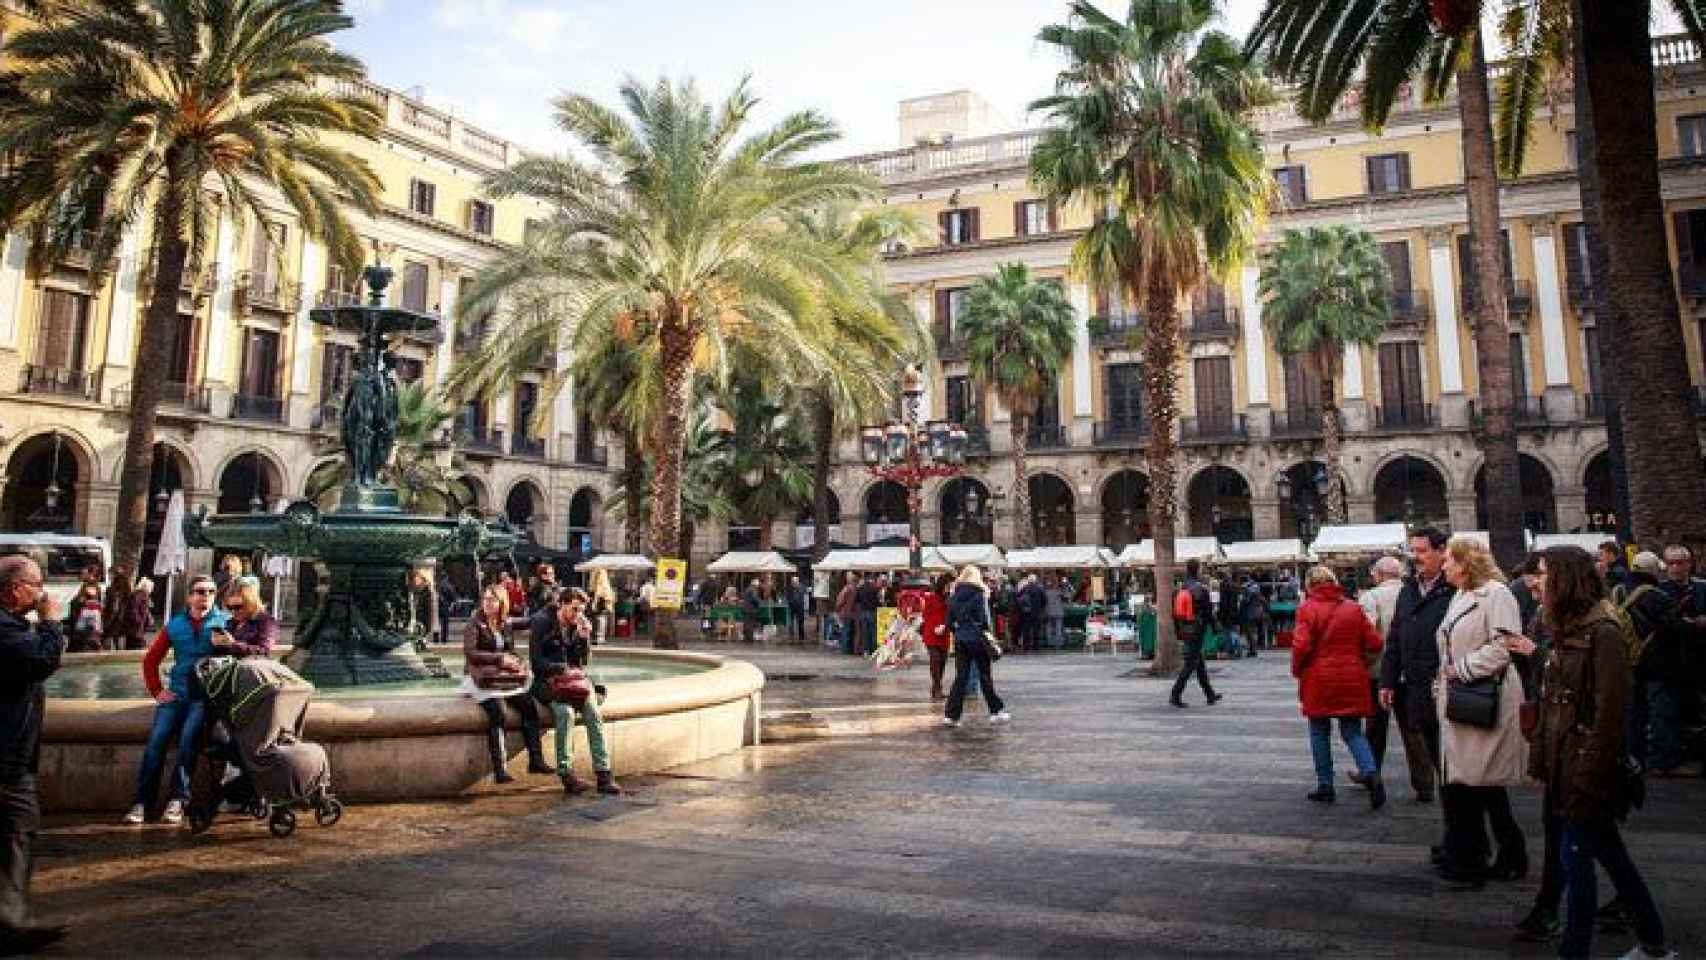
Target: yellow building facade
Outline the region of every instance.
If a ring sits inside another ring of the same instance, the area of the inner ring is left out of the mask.
[[[967,288],[1001,264],[1018,261],[1065,284],[1079,318],[1073,355],[1028,437],[1037,542],[1124,545],[1148,534],[1140,353],[1129,344],[1142,314],[1068,275],[1069,251],[1090,221],[1086,210],[1049,210],[1026,180],[1035,131],[922,144],[848,160],[882,178],[886,204],[913,212],[937,233],[933,241],[888,254],[888,278],[934,326],[940,357],[926,398],[931,417],[965,423],[980,453],[963,479],[933,482],[924,492],[923,529],[929,541],[1012,543],[1010,417],[994,399],[969,387],[954,317]],[[1485,528],[1477,498],[1481,458],[1474,439],[1477,382],[1474,337],[1465,320],[1467,227],[1456,103],[1426,104],[1410,93],[1379,136],[1361,129],[1353,102],[1321,126],[1303,123],[1285,103],[1260,115],[1266,156],[1284,198],[1265,226],[1264,247],[1287,228],[1345,223],[1374,233],[1393,275],[1393,317],[1377,346],[1348,350],[1339,395],[1347,430],[1343,462],[1351,522],[1434,521],[1460,530]],[[1525,522],[1537,532],[1609,528],[1612,508],[1593,311],[1574,152],[1573,113],[1567,91],[1555,111],[1541,111],[1525,175],[1501,187],[1509,277],[1506,290],[1519,396]],[[1320,453],[1319,389],[1306,370],[1276,353],[1262,324],[1256,265],[1248,264],[1185,298],[1181,412],[1180,531],[1232,540],[1296,535],[1322,512],[1310,482]],[[1678,341],[1686,346],[1698,411],[1706,412],[1702,349],[1706,248],[1706,67],[1685,37],[1655,41],[1661,170],[1684,319]],[[835,479],[839,539],[855,543],[905,531],[906,505],[896,489],[873,481],[846,446]],[[1293,500],[1281,502],[1278,480],[1283,471],[1295,479]]]
[[[203,258],[186,277],[159,427],[155,490],[161,508],[165,491],[183,489],[189,503],[227,512],[301,496],[313,472],[333,462],[338,411],[356,340],[310,322],[309,310],[358,298],[358,281],[329,263],[325,247],[307,238],[282,197],[263,193],[264,219],[224,206]],[[75,253],[44,271],[29,270],[22,236],[0,239],[0,531],[64,530],[112,536],[129,396],[150,264],[146,221],[124,238],[113,271],[95,284],[86,257]],[[378,142],[346,137],[343,145],[371,163],[384,185],[383,206],[374,217],[352,210],[354,225],[379,260],[394,269],[388,302],[445,317],[443,339],[405,342],[396,349],[398,379],[441,384],[457,357],[487,331],[454,331],[450,320],[463,285],[506,244],[521,243],[530,219],[543,216],[530,200],[493,201],[481,193],[483,178],[521,157],[517,145],[391,89],[362,82],[348,91],[372,100],[387,118]],[[561,549],[603,545],[611,456],[597,427],[575,407],[571,389],[546,399],[539,384],[567,355],[542,362],[542,370],[501,397],[463,407],[454,428],[480,509],[529,524],[540,542]],[[539,403],[551,406],[543,431],[526,426]],[[161,511],[152,511],[148,543],[157,537]]]

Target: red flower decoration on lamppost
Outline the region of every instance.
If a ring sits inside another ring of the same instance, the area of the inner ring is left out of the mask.
[[[866,426],[861,429],[860,448],[862,458],[872,476],[898,484],[906,490],[909,516],[909,572],[914,582],[922,577],[922,543],[920,525],[922,487],[929,479],[952,477],[962,472],[968,435],[962,427],[942,421],[920,422],[920,403],[923,392],[922,374],[916,365],[910,365],[902,375],[902,419],[883,425]]]

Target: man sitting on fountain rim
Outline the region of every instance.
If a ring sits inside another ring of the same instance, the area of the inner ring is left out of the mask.
[[[190,779],[199,755],[206,712],[205,694],[195,676],[196,665],[221,647],[229,649],[233,641],[227,629],[227,614],[214,603],[217,587],[213,576],[197,575],[189,580],[185,609],[176,612],[151,643],[142,660],[143,679],[151,697],[156,701],[153,722],[138,774],[135,801],[123,820],[131,825],[144,822],[148,805],[155,799],[168,748],[174,737],[178,740],[177,762],[171,783],[171,795],[161,819],[169,824],[181,822],[190,792]],[[168,649],[174,660],[163,685],[158,672]]]
[[[552,711],[555,728],[555,757],[557,770],[566,794],[577,794],[586,786],[573,775],[571,751],[575,709],[579,711],[586,732],[598,793],[616,795],[623,793],[621,787],[614,781],[596,692],[577,707],[557,700],[551,696],[548,677],[568,669],[584,669],[589,659],[593,627],[585,612],[591,598],[584,590],[570,587],[560,593],[556,604],[539,609],[529,621],[529,658],[533,675],[532,696]]]

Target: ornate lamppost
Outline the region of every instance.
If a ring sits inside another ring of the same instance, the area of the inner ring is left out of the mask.
[[[901,419],[881,426],[862,427],[860,446],[862,458],[873,476],[899,485],[906,490],[909,515],[909,578],[915,582],[922,579],[921,492],[923,485],[931,478],[956,476],[960,473],[964,460],[967,434],[961,426],[941,421],[921,423],[919,406],[923,391],[922,373],[916,365],[909,365],[902,375],[901,390],[903,402]]]
[[[1319,517],[1317,513],[1317,505],[1324,501],[1330,489],[1330,482],[1324,467],[1317,466],[1311,481],[1315,497],[1303,496],[1304,491],[1296,488],[1288,471],[1280,471],[1275,478],[1276,489],[1281,500],[1291,502],[1298,521],[1299,534],[1305,548],[1311,544],[1319,530]]]

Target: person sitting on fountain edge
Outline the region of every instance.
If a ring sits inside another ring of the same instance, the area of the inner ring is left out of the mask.
[[[468,622],[464,632],[465,675],[462,693],[480,705],[488,720],[487,739],[495,784],[512,783],[514,779],[507,769],[507,753],[504,740],[504,704],[507,700],[520,718],[524,742],[529,756],[528,773],[550,773],[543,757],[539,719],[533,704],[526,697],[528,682],[527,668],[517,657],[517,647],[510,627],[508,594],[495,583],[482,590],[480,608]]]
[[[138,773],[135,799],[124,819],[127,824],[143,823],[148,805],[155,799],[169,744],[175,736],[178,741],[177,761],[171,784],[171,796],[161,819],[168,823],[180,823],[190,792],[190,778],[199,756],[206,713],[205,695],[194,673],[199,662],[231,644],[230,634],[226,632],[227,614],[214,603],[217,588],[213,577],[197,574],[189,582],[185,609],[175,613],[151,643],[142,660],[143,679],[151,697],[156,701],[153,722]],[[174,658],[165,685],[160,680],[160,667],[169,649]]]
[[[586,732],[598,793],[619,795],[623,791],[613,778],[597,691],[577,707],[556,700],[549,694],[548,677],[568,669],[584,669],[589,659],[593,627],[585,612],[591,598],[584,590],[570,587],[560,593],[558,603],[535,612],[529,623],[529,656],[533,674],[532,695],[553,712],[555,728],[555,757],[557,770],[566,794],[580,793],[586,787],[573,775],[571,751],[575,709],[579,711]]]

